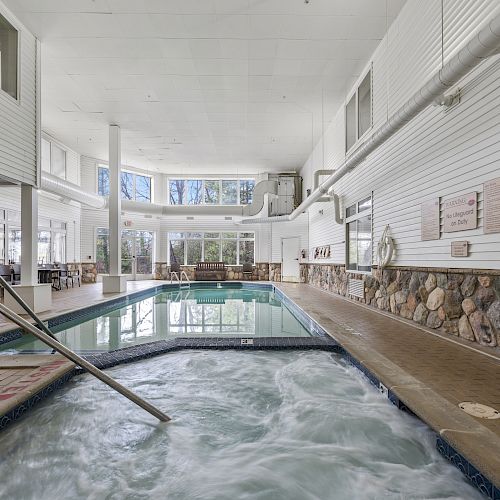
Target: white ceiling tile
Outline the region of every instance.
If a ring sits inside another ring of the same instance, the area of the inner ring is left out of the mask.
[[[322,128],[321,116],[334,114],[344,101],[346,93],[367,63],[387,25],[403,5],[404,0],[386,0],[375,0],[312,0],[307,4],[301,0],[75,0],[3,0],[7,5],[42,41],[42,124],[44,129],[80,153],[103,158],[107,157],[108,123],[115,122],[122,126],[123,158],[139,166],[174,172],[198,172],[200,168],[218,171],[263,171],[279,168],[301,168]],[[174,138],[183,144],[172,145]]]

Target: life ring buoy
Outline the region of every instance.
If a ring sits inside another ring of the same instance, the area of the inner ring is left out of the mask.
[[[384,230],[380,239],[377,246],[377,258],[379,270],[385,268],[391,261],[393,256],[395,245],[393,238],[389,235],[390,229],[389,225],[387,225]]]

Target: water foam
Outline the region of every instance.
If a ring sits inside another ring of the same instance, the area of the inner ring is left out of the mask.
[[[160,424],[147,414],[87,375],[74,379],[67,388],[42,404],[29,415],[3,432],[1,441],[0,494],[2,498],[49,500],[70,498],[107,499],[299,500],[444,499],[482,499],[481,495],[468,484],[460,473],[436,452],[433,434],[416,419],[398,411],[352,368],[339,358],[323,352],[244,353],[233,351],[185,351],[108,370],[113,376],[173,416],[172,424]]]

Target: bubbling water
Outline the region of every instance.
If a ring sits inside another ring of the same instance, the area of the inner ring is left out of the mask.
[[[416,419],[397,410],[352,368],[337,357],[323,352],[285,352],[186,351],[111,369],[109,374],[173,416],[172,424],[160,424],[147,414],[88,375],[75,378],[67,387],[40,405],[26,417],[3,432],[1,441],[0,498],[48,500],[83,498],[87,499],[260,500],[482,499],[481,495],[467,483],[460,472],[442,458],[435,449],[435,438],[428,428]]]

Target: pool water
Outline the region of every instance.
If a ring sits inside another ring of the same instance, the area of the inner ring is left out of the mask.
[[[108,373],[174,417],[170,424],[160,424],[149,415],[88,375],[76,377],[65,388],[39,405],[23,419],[5,430],[0,441],[0,497],[22,499],[81,499],[264,500],[482,499],[481,495],[467,483],[461,473],[439,455],[435,448],[435,436],[420,421],[396,409],[353,368],[336,355],[320,351],[295,352],[183,351],[111,369]]]
[[[221,289],[188,289],[158,294],[103,315],[63,329],[55,335],[64,344],[77,352],[94,351],[108,351],[143,343],[178,337],[297,337],[311,336],[285,305],[269,290]],[[43,352],[48,350],[45,345],[29,334],[21,339],[11,342],[0,347],[4,353],[31,352]]]

